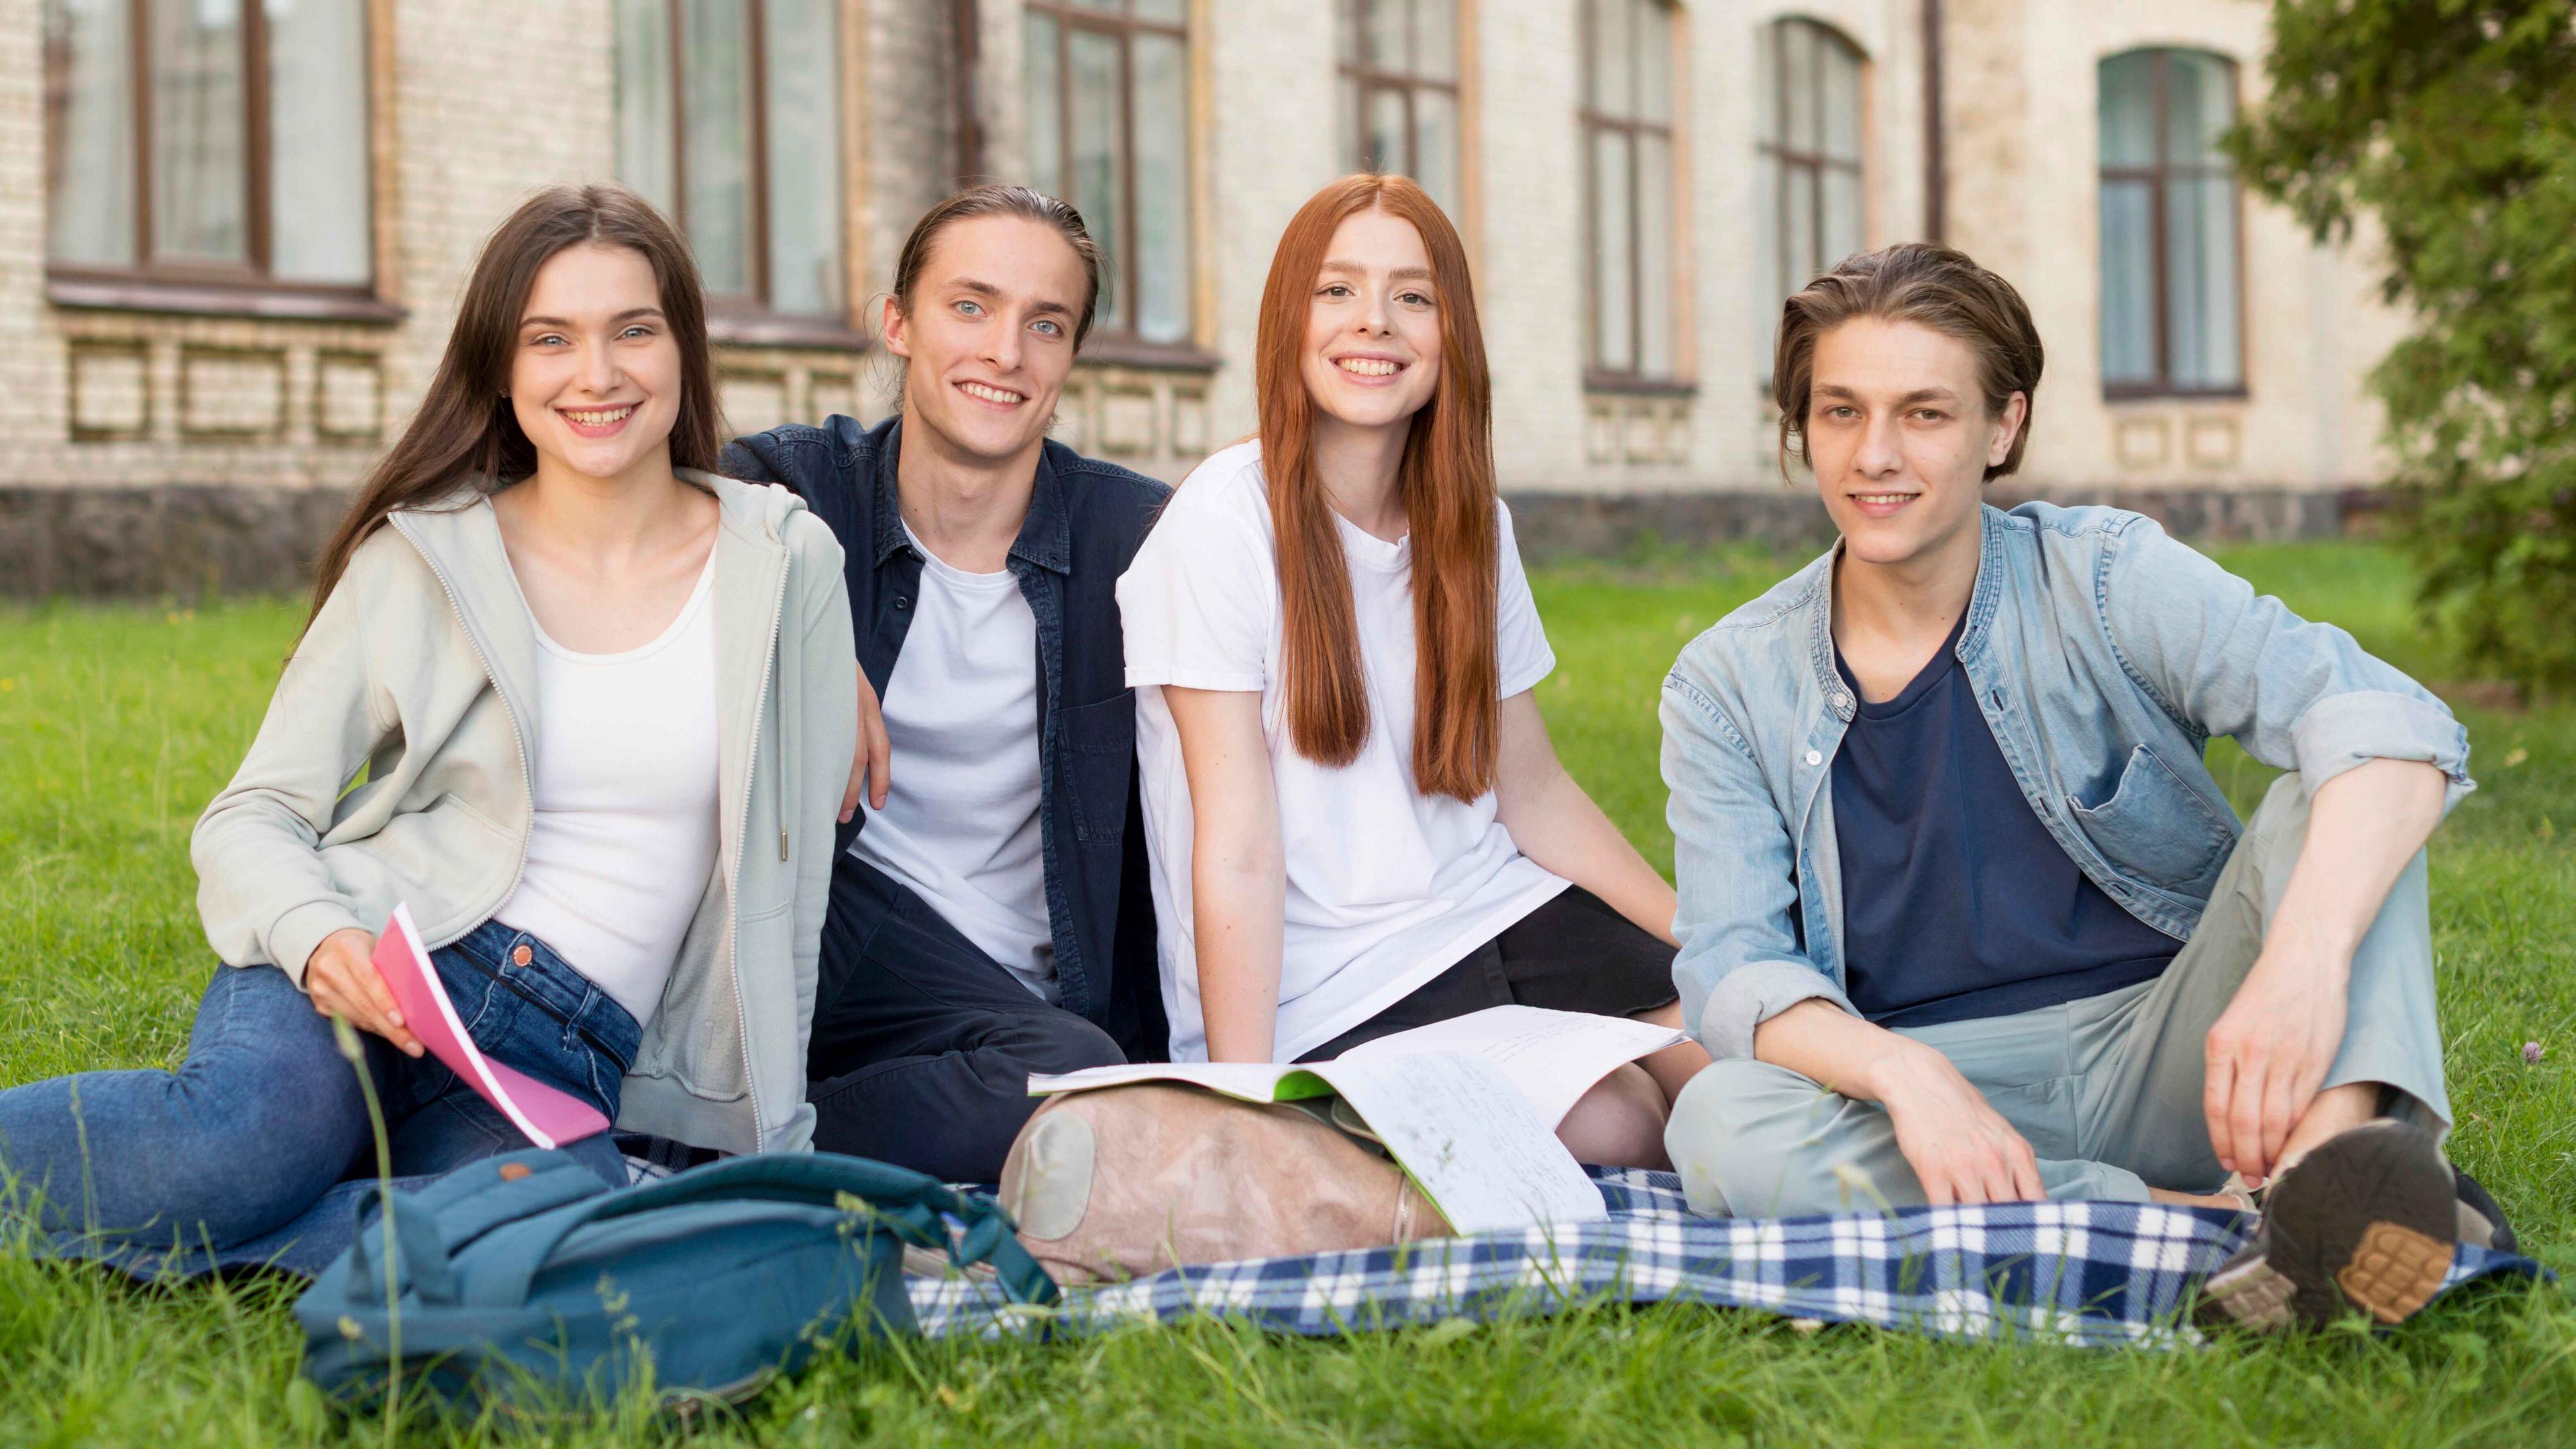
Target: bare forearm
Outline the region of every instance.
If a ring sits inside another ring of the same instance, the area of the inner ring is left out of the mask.
[[[1193,881],[1196,966],[1209,1060],[1264,1063],[1273,1059],[1284,918],[1284,869],[1239,870],[1202,861],[1193,865]]]
[[[2379,759],[2338,775],[2314,792],[2306,840],[2267,932],[2266,955],[2287,951],[2302,959],[2344,966],[2380,910],[2399,875],[2424,844],[2440,819],[2446,779],[2439,768],[2423,762]]]
[[[1542,787],[1519,801],[1506,799],[1502,819],[1522,853],[1541,867],[1593,893],[1632,922],[1669,944],[1678,946],[1673,926],[1677,905],[1675,889],[1656,872],[1583,789],[1559,767]]]
[[[1843,1096],[1864,1101],[1882,1101],[1884,1092],[1876,1070],[1890,1058],[1914,1049],[1916,1044],[1820,998],[1798,1002],[1762,1023],[1754,1032],[1755,1059],[1794,1071]]]

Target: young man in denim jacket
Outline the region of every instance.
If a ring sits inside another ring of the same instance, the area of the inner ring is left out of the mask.
[[[951,196],[922,217],[902,249],[883,319],[887,350],[905,366],[900,415],[870,428],[844,416],[737,440],[722,460],[733,477],[790,483],[842,540],[861,671],[862,748],[873,810],[858,820],[860,779],[852,782],[824,929],[808,1059],[816,1147],[898,1163],[951,1180],[992,1182],[1034,1106],[1028,1077],[1162,1056],[1166,1049],[1144,835],[1136,801],[1135,722],[1114,588],[1170,490],[1116,465],[1086,458],[1046,436],[1100,292],[1101,259],[1079,216],[1066,204],[1020,187],[980,186]]]
[[[1692,642],[1665,683],[1661,714],[1680,894],[1678,980],[1687,1019],[1716,1061],[1676,1101],[1667,1144],[1696,1210],[1747,1216],[2054,1198],[2263,1205],[2257,1239],[2210,1282],[2209,1302],[2259,1326],[2320,1321],[2352,1303],[2394,1322],[2430,1297],[2473,1218],[2437,1144],[2450,1119],[2436,1016],[2423,844],[2446,810],[2470,789],[2465,732],[2439,700],[2332,626],[2303,621],[2138,515],[2108,508],[1985,507],[1980,487],[2019,466],[2043,356],[2025,305],[2010,285],[1957,252],[1916,243],[1850,259],[1787,301],[1774,374],[1785,448],[1794,436],[1842,538],[1834,550]],[[2243,832],[2201,756],[2215,733],[2285,771]]]

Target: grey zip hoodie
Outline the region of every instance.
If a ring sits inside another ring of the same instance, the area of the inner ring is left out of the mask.
[[[201,916],[213,949],[233,967],[275,963],[300,983],[310,953],[334,930],[380,930],[395,903],[407,902],[430,950],[456,940],[500,910],[520,882],[532,821],[537,645],[487,498],[465,485],[440,505],[399,511],[361,546],[291,659],[243,765],[199,820],[192,842]],[[719,855],[623,1092],[618,1126],[731,1152],[809,1148],[814,1114],[804,1099],[820,932],[832,869],[835,817],[854,753],[856,663],[839,544],[790,490],[682,471],[721,503],[713,588],[719,721]]]

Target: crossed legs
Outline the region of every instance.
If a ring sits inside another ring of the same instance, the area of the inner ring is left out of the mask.
[[[2049,1197],[2147,1200],[2153,1192],[2208,1194],[2225,1181],[2203,1120],[2204,1039],[2250,970],[2307,834],[2310,795],[2292,773],[2274,783],[2223,873],[2198,929],[2161,978],[2122,991],[2014,1016],[1904,1030],[1947,1056],[2032,1146]],[[1926,1201],[1882,1108],[1839,1096],[1797,1073],[1756,1061],[1733,1058],[1702,1072],[1677,1099],[1665,1140],[1695,1211],[1742,1216],[1792,1216]],[[2442,1132],[2449,1120],[2436,1015],[2425,860],[2420,853],[2405,869],[2353,956],[2345,1039],[2316,1100],[2290,1137],[2289,1156],[2372,1115],[2393,1115]]]

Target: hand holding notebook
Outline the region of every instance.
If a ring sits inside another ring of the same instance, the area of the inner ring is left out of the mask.
[[[484,1056],[472,1040],[443,987],[405,905],[397,904],[377,942],[372,961],[403,1014],[404,1022],[430,1052],[509,1119],[537,1147],[549,1149],[606,1131],[610,1124],[605,1116],[590,1104]]]

